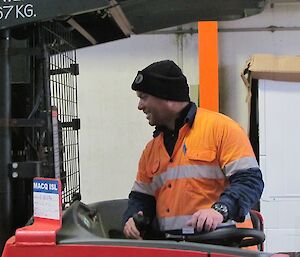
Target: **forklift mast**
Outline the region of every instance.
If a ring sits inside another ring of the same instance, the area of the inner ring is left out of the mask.
[[[2,206],[0,215],[1,227],[1,247],[15,229],[25,225],[32,215],[32,178],[39,177],[60,178],[62,185],[62,195],[63,207],[65,207],[80,196],[80,192],[78,131],[80,127],[77,105],[77,77],[79,70],[76,61],[76,53],[69,33],[58,23],[39,23],[20,30],[16,30],[12,33],[8,30],[1,31],[1,66],[0,71],[1,77],[0,88],[2,92],[0,109],[1,117],[0,139],[1,187],[0,203]]]

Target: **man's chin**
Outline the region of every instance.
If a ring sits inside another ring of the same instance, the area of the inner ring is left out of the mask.
[[[150,122],[148,122],[150,126],[156,126],[155,122],[154,122],[150,120],[148,121]]]

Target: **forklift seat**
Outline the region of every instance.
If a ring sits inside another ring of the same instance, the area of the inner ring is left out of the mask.
[[[99,214],[100,220],[101,228],[103,232],[103,237],[108,238],[120,238],[118,239],[125,238],[125,237],[123,233],[123,229],[122,218],[123,214],[127,208],[128,204],[128,199],[116,199],[118,200],[113,200],[103,201],[91,204],[89,204],[89,207],[96,209]]]

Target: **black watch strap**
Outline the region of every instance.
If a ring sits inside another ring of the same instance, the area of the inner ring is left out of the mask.
[[[211,208],[215,210],[220,213],[223,217],[223,223],[227,221],[228,221],[229,217],[229,214],[228,209],[226,205],[221,203],[217,203],[213,204]]]

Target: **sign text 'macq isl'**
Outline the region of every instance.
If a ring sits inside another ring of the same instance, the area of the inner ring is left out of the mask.
[[[17,19],[36,17],[36,15],[34,11],[34,5],[29,3],[25,3],[24,4],[25,0],[2,0],[0,3],[2,2],[2,6],[0,6],[0,20],[3,19],[5,20],[9,18]]]
[[[38,182],[34,182],[33,184],[33,188],[39,190],[52,190],[56,191],[58,190],[57,185],[57,184],[48,183]]]

